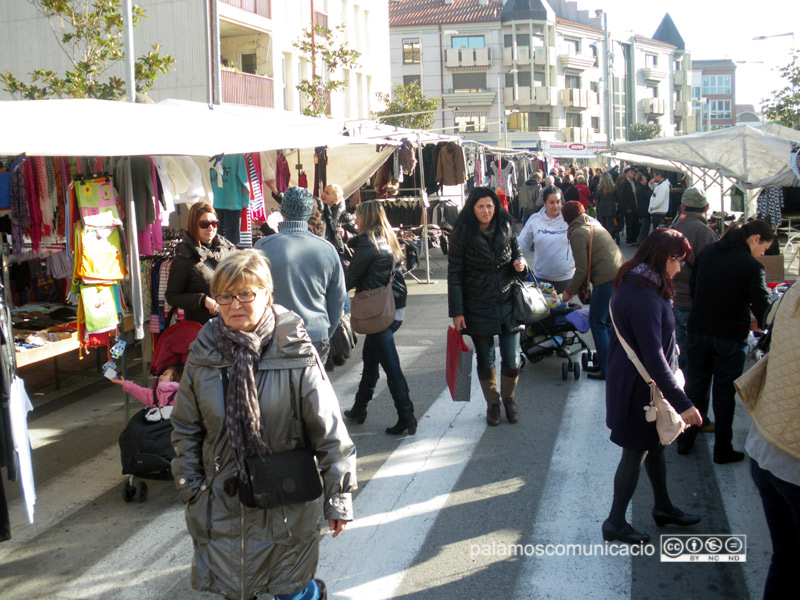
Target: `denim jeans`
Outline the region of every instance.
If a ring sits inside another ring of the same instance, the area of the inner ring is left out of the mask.
[[[274,596],[275,600],[320,600],[320,591],[316,582],[312,579],[304,589],[294,593],[286,594],[279,594]],[[249,600],[257,600],[255,596]],[[226,597],[227,600],[231,600],[230,599]]]
[[[220,234],[232,243],[238,245],[240,238],[240,231],[241,211],[237,210],[217,209],[217,215],[220,222]]]
[[[615,221],[616,217],[612,216],[605,216],[598,219],[602,225],[608,232],[612,237],[615,235]]]
[[[388,381],[400,381],[405,380],[401,367],[393,336],[403,322],[395,320],[387,329],[377,333],[366,335],[364,339],[362,355],[363,359],[362,382],[367,383],[372,381],[371,388],[379,377],[379,367],[383,367]]]
[[[640,228],[638,237],[636,241],[639,243],[643,242],[648,236],[650,232],[651,224],[651,217],[648,213],[648,215],[640,217]]]
[[[592,288],[592,293],[590,304],[589,322],[597,353],[600,370],[605,373],[607,360],[609,344],[609,337],[612,326],[610,315],[610,301],[613,291],[613,280],[603,284]]]
[[[746,358],[747,347],[745,343],[694,332],[688,332],[688,355],[685,390],[689,399],[702,414],[706,415],[708,411],[708,391],[711,386],[713,407],[715,418],[715,454],[726,453],[732,451],[732,426],[735,408],[735,394],[734,381],[742,374]],[[696,426],[686,433],[696,432]]]
[[[800,487],[776,477],[768,471],[761,468],[755,460],[751,459],[751,476],[761,496],[764,511],[773,547],[773,553],[764,589],[763,600],[771,600],[782,598],[800,597],[800,579],[797,578],[796,571],[800,561]]]
[[[650,217],[652,229],[655,230],[660,227],[665,225],[666,218],[666,214],[660,213],[652,213]]]
[[[688,333],[687,331],[688,321],[691,309],[673,306],[673,312],[675,320],[676,332],[676,342],[680,351],[678,359],[679,368],[685,373],[688,356]]]
[[[501,359],[501,366],[505,368],[516,369],[520,367],[520,356],[521,352],[520,341],[520,332],[510,333],[505,332],[498,335],[499,339]],[[495,366],[495,351],[494,340],[495,336],[491,335],[474,335],[470,335],[474,344],[477,363],[477,368],[482,369],[487,369]]]
[[[524,210],[523,209],[522,214],[523,228],[526,223],[527,223],[528,219],[533,216],[537,212],[528,212]]]

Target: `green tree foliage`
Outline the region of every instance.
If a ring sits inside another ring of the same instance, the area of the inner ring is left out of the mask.
[[[396,83],[392,88],[391,96],[382,92],[377,94],[379,101],[384,102],[388,107],[374,116],[381,117],[382,122],[396,126],[417,129],[429,129],[434,123],[434,113],[401,116],[389,118],[384,118],[392,115],[406,113],[432,111],[438,108],[439,98],[429,98],[423,95],[417,82],[413,81],[406,85]]]
[[[763,116],[769,121],[773,121],[790,128],[800,129],[800,54],[795,53],[789,63],[780,69],[781,75],[789,83],[783,89],[774,91],[771,98],[762,103]]]
[[[628,140],[633,141],[653,139],[661,135],[661,125],[657,123],[635,123],[630,126]]]
[[[62,75],[48,69],[35,69],[30,75],[30,82],[21,81],[10,71],[0,72],[0,81],[9,93],[25,99],[43,99],[52,97],[118,99],[126,94],[124,79],[106,74],[112,67],[124,60],[122,33],[123,29],[123,19],[120,9],[121,0],[27,0],[38,12],[48,18],[52,30],[61,49],[71,62],[71,68]],[[160,45],[153,45],[149,52],[137,58],[135,64],[136,90],[142,93],[150,89],[159,75],[168,73],[175,63],[171,56],[160,54]],[[135,5],[132,10],[134,27],[146,16],[144,10]]]
[[[347,80],[331,78],[341,68],[353,69],[359,66],[360,52],[351,48],[341,39],[345,28],[342,24],[332,29],[318,25],[313,25],[314,38],[312,44],[312,31],[310,27],[303,30],[302,37],[292,43],[312,65],[318,65],[321,58],[322,72],[313,73],[311,79],[305,79],[296,87],[304,96],[306,105],[301,112],[310,116],[321,116],[329,114],[331,93],[346,88]]]

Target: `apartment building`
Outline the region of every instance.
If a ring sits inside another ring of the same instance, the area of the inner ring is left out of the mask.
[[[389,20],[391,39],[392,84],[419,81],[426,96],[442,98],[435,127],[458,132],[470,140],[520,148],[541,148],[545,142],[608,143],[607,104],[611,97],[611,139],[627,139],[630,125],[637,122],[659,122],[664,136],[688,129],[686,98],[690,97],[689,54],[675,40],[611,35],[607,52],[603,11],[579,9],[573,0],[389,0]],[[610,71],[611,89],[604,83],[606,67]],[[668,15],[664,18],[680,38]]]
[[[157,101],[167,98],[208,101],[216,84],[220,102],[301,111],[304,101],[296,87],[302,80],[311,78],[312,66],[292,44],[312,22],[332,28],[340,24],[346,26],[344,39],[350,47],[361,52],[360,67],[328,75],[321,64],[316,65],[316,72],[324,77],[343,78],[349,83],[344,91],[332,94],[328,109],[332,116],[342,118],[364,118],[381,108],[376,99],[376,92],[389,92],[389,71],[388,17],[386,3],[367,0],[320,0],[301,2],[293,0],[208,0],[208,8],[217,25],[219,43],[214,43],[206,18],[205,3],[194,0],[136,0],[147,14],[134,32],[135,53],[140,56],[155,43],[161,44],[161,52],[176,58],[175,69],[159,78],[148,94]],[[6,48],[0,60],[0,68],[12,71],[22,79],[35,68],[66,69],[70,64],[59,48],[48,22],[25,0],[4,0],[0,5],[0,36]],[[122,76],[122,67],[118,66],[111,74]],[[0,91],[0,99],[10,99],[6,91]],[[209,60],[216,54],[218,61]]]
[[[693,97],[699,105],[697,119],[703,123],[697,130],[706,131],[734,126],[737,121],[735,94],[735,79],[736,65],[731,59],[717,59],[715,60],[693,60],[692,65]]]

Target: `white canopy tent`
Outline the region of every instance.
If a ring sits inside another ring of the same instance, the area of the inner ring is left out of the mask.
[[[612,143],[611,155],[620,160],[645,164],[654,160],[665,161],[665,168],[691,174],[694,184],[709,189],[718,185],[722,196],[729,194],[735,184],[745,192],[745,213],[750,214],[755,212],[757,198],[762,188],[800,186],[800,181],[791,168],[792,151],[800,142],[800,132],[773,123],[763,124],[749,124],[703,133],[641,141]]]
[[[341,124],[331,120],[318,119],[279,110],[222,105],[216,106],[193,102],[169,100],[154,104],[144,104],[88,99],[66,99],[62,100],[12,101],[0,102],[0,116],[5,126],[0,140],[0,155],[61,156],[107,156],[174,155],[212,156],[278,149],[344,145],[358,142],[352,137],[342,136]]]

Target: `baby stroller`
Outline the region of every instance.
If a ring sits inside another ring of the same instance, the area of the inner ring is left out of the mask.
[[[551,355],[556,354],[567,360],[562,363],[562,379],[566,381],[571,371],[575,380],[580,379],[581,365],[585,369],[591,363],[597,365],[597,354],[591,350],[579,334],[588,331],[588,319],[584,325],[583,319],[567,318],[569,314],[579,309],[578,305],[562,303],[550,310],[550,315],[543,320],[526,325],[521,335],[522,365],[527,360],[532,363],[538,362]],[[576,362],[572,357],[581,352],[581,362]]]
[[[141,503],[147,499],[148,485],[143,481],[135,484],[134,477],[147,477],[153,479],[167,479],[171,477],[170,469],[171,461],[175,456],[171,443],[172,424],[168,418],[154,419],[152,413],[153,409],[144,408],[132,416],[119,438],[123,474],[130,477],[121,490],[123,499],[127,504],[135,498]],[[155,346],[150,371],[151,375],[158,376],[168,365],[185,364],[191,343],[195,340],[202,325],[192,321],[181,321],[164,329]],[[175,311],[174,307],[166,319],[168,324]]]

